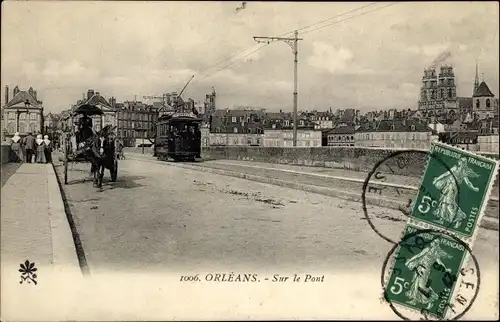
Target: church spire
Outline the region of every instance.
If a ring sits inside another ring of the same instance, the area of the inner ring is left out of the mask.
[[[477,89],[479,86],[478,68],[478,64],[476,59],[476,70],[474,86],[473,93],[474,95],[474,93]]]

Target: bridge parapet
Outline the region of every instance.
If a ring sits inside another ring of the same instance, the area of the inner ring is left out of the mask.
[[[210,159],[222,159],[251,161],[275,163],[312,166],[345,169],[357,171],[371,171],[377,162],[378,162],[394,152],[402,149],[392,149],[349,147],[318,147],[302,148],[284,147],[280,148],[276,147],[234,146],[221,146],[217,147],[204,147],[202,152],[203,158]],[[386,166],[380,171],[407,176],[420,177],[423,173],[426,163],[426,155],[422,153],[416,153],[408,154],[406,153],[397,158],[392,159],[385,162]],[[487,156],[494,159],[498,159],[498,155],[494,154],[487,154]]]

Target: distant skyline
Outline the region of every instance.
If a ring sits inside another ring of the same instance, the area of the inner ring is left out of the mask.
[[[359,10],[300,31],[298,36],[305,39],[299,42],[299,110],[358,109],[364,112],[383,109],[416,109],[423,73],[439,56],[447,58],[442,62],[454,66],[458,96],[471,96],[477,60],[480,82],[483,78],[497,98],[499,91],[499,2],[403,2],[383,8],[391,3],[346,2],[342,3],[278,2],[247,2],[245,8],[241,10],[241,2],[64,2],[49,1],[20,2],[7,1],[2,4],[2,107],[4,103],[5,85],[9,85],[11,93],[16,84],[24,91],[33,86],[47,111],[59,112],[70,107],[90,88],[108,98],[113,95],[119,102],[154,95],[181,90],[193,73],[195,77],[182,97],[201,101],[215,86],[218,108],[234,108],[238,106],[260,107],[272,111],[292,111],[293,73],[293,56],[291,48],[281,42],[273,43],[242,59],[261,45],[254,43],[253,36],[277,36],[355,9]],[[237,53],[233,58],[204,72],[200,72]],[[315,30],[311,29],[341,20],[346,21]],[[215,73],[219,69],[234,61],[232,65]]]

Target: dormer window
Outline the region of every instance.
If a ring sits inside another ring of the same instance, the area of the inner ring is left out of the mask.
[[[476,100],[476,108],[479,109],[480,107],[480,101],[478,100]]]
[[[490,108],[491,106],[491,104],[490,99],[486,99],[486,108]]]

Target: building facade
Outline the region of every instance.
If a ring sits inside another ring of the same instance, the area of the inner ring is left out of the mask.
[[[327,132],[327,146],[355,146],[355,126],[342,126],[331,130]]]
[[[117,137],[121,139],[125,146],[134,146],[143,139],[153,138],[155,134],[155,127],[158,117],[158,109],[151,105],[147,105],[141,102],[133,101],[126,101],[123,103],[114,103],[117,116]]]
[[[263,146],[268,147],[293,147],[293,129],[287,128],[280,129],[266,129],[263,135]],[[322,146],[322,131],[313,128],[307,129],[303,128],[297,130],[297,147],[318,147]]]
[[[364,147],[393,148],[418,149],[429,149],[432,141],[437,139],[437,136],[434,136],[432,131],[426,124],[416,120],[406,120],[384,120],[377,122],[373,122],[362,124],[357,130],[354,136],[355,146]]]
[[[13,90],[11,99],[10,95],[10,91],[8,86],[5,87],[5,104],[3,110],[3,127],[6,133],[4,134],[11,136],[18,132],[19,132],[21,136],[26,136],[30,131],[32,134],[44,132],[43,123],[44,125],[43,114],[43,102],[38,99],[36,90],[34,90],[31,86],[28,91],[21,91],[17,85]]]

